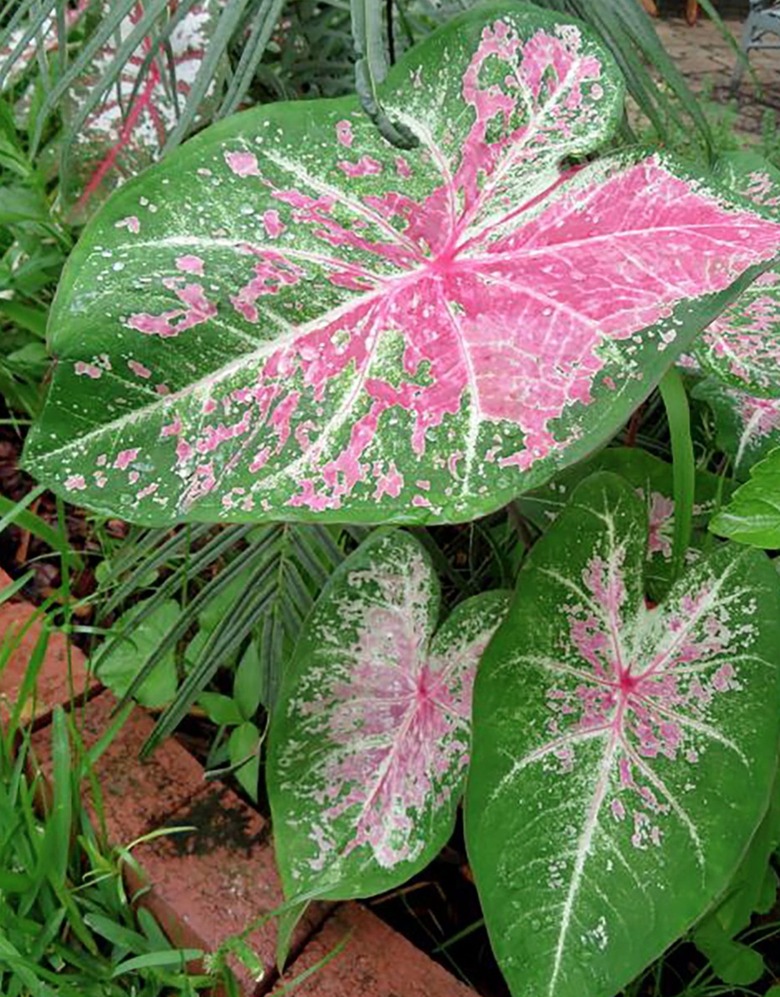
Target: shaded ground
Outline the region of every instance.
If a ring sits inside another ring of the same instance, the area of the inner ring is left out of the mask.
[[[714,23],[702,15],[694,26],[689,26],[683,18],[670,17],[657,20],[655,24],[659,37],[695,92],[709,94],[719,102],[729,102],[732,98],[729,88],[731,77],[737,58],[736,52]],[[780,121],[780,49],[774,51],[766,50],[752,50],[749,60],[754,77],[746,70],[734,102],[738,113],[733,126],[745,132],[760,133],[768,118],[776,130]],[[729,18],[725,23],[737,43],[742,35],[743,21]],[[780,45],[780,36],[767,36],[767,40]]]

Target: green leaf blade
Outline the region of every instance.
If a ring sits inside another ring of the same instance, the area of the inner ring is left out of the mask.
[[[426,552],[409,533],[380,531],[374,534],[337,569],[307,621],[273,716],[269,739],[268,786],[274,820],[276,851],[287,898],[318,896],[339,899],[371,895],[401,883],[430,860],[451,834],[469,751],[471,688],[478,658],[506,609],[505,593],[488,593],[461,603],[434,637],[439,607],[439,586]]]
[[[778,689],[780,591],[772,566],[762,554],[722,549],[696,563],[657,610],[647,611],[640,581],[648,526],[641,500],[621,480],[602,473],[587,480],[523,566],[509,616],[484,655],[475,691],[473,757],[466,798],[466,826],[469,854],[497,958],[516,997],[611,997],[688,927],[727,885],[767,804],[776,762],[778,723],[774,702]]]

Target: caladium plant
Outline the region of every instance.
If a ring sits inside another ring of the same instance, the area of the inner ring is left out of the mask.
[[[145,3],[141,0],[121,23],[117,34],[96,54],[91,67],[68,91],[62,107],[65,122],[76,129],[76,140],[65,149],[61,165],[61,195],[74,221],[84,220],[112,190],[159,158],[168,137],[177,122],[183,104],[202,63],[220,8],[216,0],[203,0],[190,6],[180,15],[177,0],[170,0],[166,14],[176,21],[164,46],[155,38],[146,36],[124,62],[115,86],[97,95],[94,89],[106,70],[118,57],[119,48],[128,39],[143,16]],[[216,72],[200,105],[199,115],[206,115],[218,96],[220,75]],[[110,8],[111,0],[103,0],[98,5],[102,14]]]
[[[648,539],[647,508],[628,482],[603,472],[583,481],[545,536],[534,547],[519,576],[514,603],[482,659],[474,693],[474,744],[466,797],[467,844],[492,943],[513,994],[554,997],[610,997],[687,928],[725,888],[767,806],[776,766],[780,721],[776,707],[780,684],[780,586],[774,567],[762,552],[722,547],[696,562],[657,609],[646,608],[642,578]]]
[[[735,477],[746,480],[752,466],[780,445],[780,398],[769,398],[752,395],[729,386],[717,378],[706,378],[692,388],[692,397],[706,402],[712,411],[715,424],[716,441],[719,448],[733,460]]]
[[[436,631],[440,599],[438,579],[425,549],[409,533],[377,531],[337,569],[309,617],[284,680],[270,733],[268,787],[274,822],[277,858],[287,898],[305,900],[313,897],[341,899],[371,895],[403,883],[435,856],[450,836],[468,765],[472,689],[478,660],[507,609],[507,594],[494,591],[465,600]]]
[[[649,597],[660,599],[674,580],[673,547],[675,511],[676,507],[672,465],[638,448],[612,447],[558,475],[546,485],[518,498],[515,506],[527,519],[544,532],[568,503],[573,489],[583,480],[597,471],[611,471],[630,483],[646,505],[648,521],[648,539],[645,583]],[[695,560],[706,537],[706,528],[712,516],[731,495],[734,487],[727,479],[702,471],[696,473],[693,512],[694,529],[686,559],[689,563]]]
[[[401,153],[380,136],[352,98],[257,108],[210,128],[164,162],[118,192],[89,227],[69,263],[51,318],[51,344],[58,361],[46,409],[26,448],[26,467],[56,491],[98,509],[151,525],[179,520],[312,518],[361,521],[456,521],[492,510],[602,444],[655,385],[668,365],[780,248],[780,224],[660,155],[617,154],[570,169],[561,164],[604,145],[622,109],[622,80],[607,50],[584,29],[533,7],[492,3],[465,14],[406,54],[380,87],[384,110],[419,142]]]

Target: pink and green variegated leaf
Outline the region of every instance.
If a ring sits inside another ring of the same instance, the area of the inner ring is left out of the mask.
[[[83,504],[152,525],[179,520],[318,518],[334,521],[460,521],[494,509],[605,442],[657,382],[667,366],[780,248],[780,224],[684,172],[661,155],[620,154],[567,171],[560,164],[605,142],[621,109],[623,88],[610,55],[584,29],[534,7],[493,3],[464,14],[405,55],[382,86],[383,107],[420,140],[417,149],[401,152],[387,143],[361,112],[356,98],[261,107],[214,126],[115,196],[87,231],[70,262],[51,316],[52,346],[58,361],[46,409],[27,446],[26,467],[49,486]]]
[[[693,353],[704,369],[737,389],[752,395],[780,397],[780,270],[772,269],[760,275],[754,283],[706,329],[694,347]],[[714,174],[730,189],[759,205],[780,220],[780,172],[755,153],[738,153],[722,157]]]
[[[674,579],[672,555],[675,503],[672,465],[638,448],[616,447],[607,450],[560,473],[544,486],[518,498],[516,502],[519,511],[542,532],[546,531],[569,501],[572,490],[587,477],[599,471],[613,472],[627,481],[646,505],[648,521],[648,541],[645,577],[648,596],[658,601],[667,591]],[[691,546],[687,555],[688,564],[697,560],[710,518],[730,496],[735,486],[728,480],[705,471],[697,471],[696,475]]]
[[[751,467],[780,445],[780,398],[770,398],[754,396],[735,389],[716,378],[706,378],[694,387],[692,397],[706,401],[713,413],[715,423],[717,444],[734,462],[734,474],[741,479],[747,479]]]
[[[404,882],[434,857],[451,834],[469,757],[472,687],[479,658],[507,609],[507,593],[486,593],[460,604],[435,634],[440,600],[438,580],[424,548],[408,533],[380,531],[374,534],[337,569],[319,599],[302,632],[271,725],[267,774],[277,858],[287,897],[304,900],[313,896],[341,899],[375,894]]]
[[[166,47],[161,48],[152,36],[145,37],[128,59],[116,80],[82,122],[82,109],[96,85],[116,57],[118,47],[131,33],[144,14],[144,1],[139,0],[130,15],[121,22],[118,37],[111,39],[97,54],[90,69],[72,87],[63,103],[64,122],[79,125],[73,144],[67,147],[61,166],[61,197],[71,209],[72,220],[82,220],[94,211],[110,192],[131,177],[136,176],[158,158],[186,100],[203,59],[221,7],[219,0],[197,0],[172,29]],[[220,68],[209,87],[198,112],[200,118],[206,115],[218,96]],[[177,0],[171,0],[168,11],[172,17],[176,12]],[[102,10],[107,10],[113,0],[104,0]]]
[[[646,507],[633,488],[612,474],[600,473],[580,484],[556,522],[533,549],[520,574],[514,603],[482,659],[475,688],[473,754],[466,795],[467,846],[494,950],[514,997],[611,997],[697,919],[726,888],[767,806],[776,764],[780,716],[780,580],[765,554],[728,545],[696,561],[657,609],[647,610],[641,578],[648,537]]]
[[[44,17],[37,32],[25,45],[24,40],[33,28],[32,22],[28,19],[12,31],[0,51],[0,64],[3,70],[3,79],[0,91],[5,91],[27,73],[36,62],[41,46],[47,54],[59,50],[61,42],[58,31],[57,14],[53,11]],[[67,33],[78,23],[90,4],[91,0],[78,0],[75,4],[67,6],[64,12],[64,23]],[[11,58],[13,62],[9,65]]]

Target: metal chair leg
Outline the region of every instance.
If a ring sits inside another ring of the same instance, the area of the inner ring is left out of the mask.
[[[729,92],[732,97],[737,93],[743,77],[753,40],[753,33],[752,14],[749,14],[743,29],[741,43],[741,48],[744,58],[738,56],[733,70],[729,87]]]

